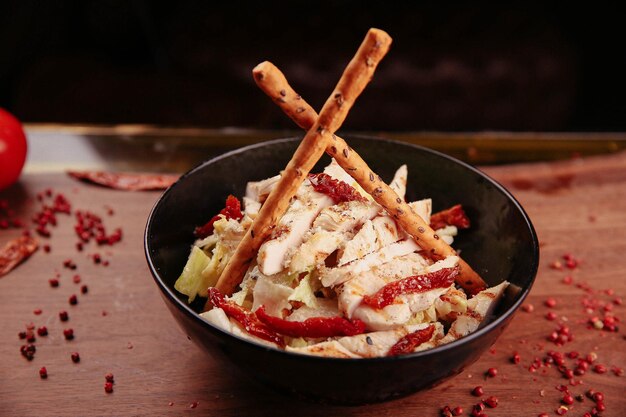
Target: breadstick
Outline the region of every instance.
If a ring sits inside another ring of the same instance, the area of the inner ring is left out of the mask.
[[[217,289],[229,296],[241,282],[243,276],[256,255],[260,246],[270,235],[273,229],[286,210],[291,199],[312,168],[324,152],[335,131],[340,127],[357,97],[361,93],[372,77],[376,67],[389,49],[391,38],[383,31],[376,29],[370,29],[356,54],[346,68],[334,91],[324,105],[319,116],[309,127],[308,131],[283,172],[279,181],[263,205],[258,215],[239,244],[216,284]]]
[[[420,247],[428,252],[431,257],[435,259],[450,255],[456,255],[454,249],[436,235],[427,222],[419,216],[377,175],[372,171],[356,151],[352,150],[342,138],[333,135],[333,139],[327,146],[326,153],[335,158],[338,164],[358,182],[361,186],[367,192],[397,220],[401,227],[415,239]],[[315,122],[317,116],[315,112],[290,86],[281,71],[271,63],[265,62],[256,67],[253,72],[257,84],[266,94],[277,102],[283,111],[301,127],[305,129],[310,128]],[[460,273],[457,279],[457,283],[471,294],[475,293],[485,288],[485,283],[479,275],[464,261],[459,259]]]

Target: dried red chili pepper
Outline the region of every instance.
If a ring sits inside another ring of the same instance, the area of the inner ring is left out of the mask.
[[[433,214],[431,214],[430,223],[431,228],[435,230],[451,225],[461,229],[466,229],[470,227],[470,222],[460,203],[450,208]]]
[[[262,305],[255,312],[259,320],[264,323],[275,332],[293,337],[309,337],[313,338],[324,337],[351,336],[361,334],[365,331],[365,324],[359,319],[349,320],[342,317],[313,317],[300,322],[296,321],[290,321],[267,314],[267,313]]]
[[[237,321],[251,334],[260,338],[274,343],[281,347],[285,346],[284,339],[265,324],[259,320],[255,313],[247,310],[233,302],[225,300],[224,296],[218,289],[211,287],[208,291],[210,300],[213,305],[220,308],[225,312],[227,316],[231,317]]]
[[[36,251],[38,247],[38,239],[28,236],[21,236],[8,242],[0,251],[0,277],[8,273],[12,270],[20,263],[26,259]]]
[[[388,352],[386,356],[395,356],[403,354],[412,353],[417,347],[431,339],[434,332],[434,326],[431,325],[425,328],[416,331],[406,335],[393,345]]]
[[[221,210],[218,215],[213,216],[205,225],[201,226],[195,228],[194,234],[197,238],[202,239],[208,236],[213,233],[213,227],[214,223],[220,219],[220,215],[224,215],[226,219],[230,219],[239,220],[243,217],[241,210],[241,204],[239,200],[235,197],[233,195],[229,195],[226,200],[224,209]]]
[[[167,188],[179,179],[179,175],[154,174],[118,173],[99,171],[67,171],[68,175],[76,179],[86,181],[106,187],[119,190],[135,191],[154,190],[162,190]]]
[[[317,174],[309,174],[308,178],[316,192],[328,195],[334,202],[336,204],[349,201],[366,201],[368,200],[355,190],[357,189],[342,181],[337,180],[324,173]]]
[[[437,288],[444,288],[453,284],[457,275],[459,274],[459,269],[455,267],[453,268],[444,268],[437,271],[421,275],[412,276],[395,281],[386,285],[374,294],[364,296],[363,303],[372,307],[380,309],[393,303],[394,299],[401,294],[418,293],[423,292]]]

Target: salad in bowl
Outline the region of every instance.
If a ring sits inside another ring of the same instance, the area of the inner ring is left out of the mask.
[[[235,335],[266,345],[296,353],[345,358],[368,358],[412,353],[449,343],[473,332],[491,315],[509,282],[505,281],[471,295],[454,283],[459,273],[458,256],[451,255],[433,261],[415,241],[334,159],[319,173],[309,175],[303,182],[269,237],[261,246],[238,287],[229,297],[221,293],[215,286],[226,265],[270,193],[280,179],[278,175],[259,181],[248,182],[242,201],[231,195],[227,198],[224,209],[195,230],[197,240],[193,243],[188,260],[174,287],[191,301],[198,297],[208,297],[210,309],[200,314],[208,322]],[[472,224],[460,204],[432,214],[432,200],[427,198],[408,203],[412,210],[431,225],[437,237],[451,245],[457,235]],[[400,198],[405,198],[408,172],[406,165],[401,165],[389,185]]]

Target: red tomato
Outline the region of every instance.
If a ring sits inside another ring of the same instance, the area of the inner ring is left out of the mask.
[[[27,149],[27,144],[25,135],[21,124],[13,115],[0,108],[0,190],[8,187],[17,181],[24,165]]]

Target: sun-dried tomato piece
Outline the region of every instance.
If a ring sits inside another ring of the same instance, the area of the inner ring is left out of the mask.
[[[194,231],[194,234],[197,238],[202,239],[208,236],[213,233],[214,227],[213,228],[214,223],[220,219],[220,215],[224,215],[226,219],[240,220],[243,216],[241,209],[241,204],[239,200],[235,197],[233,195],[229,195],[226,200],[225,204],[225,208],[220,211],[218,215],[213,216],[207,223],[202,226],[196,227]]]
[[[395,356],[403,354],[412,353],[417,347],[431,339],[435,329],[433,325],[431,325],[425,328],[416,331],[406,335],[393,345],[388,352],[386,356]]]
[[[241,324],[249,333],[262,339],[276,344],[281,347],[285,347],[285,342],[283,338],[271,329],[265,323],[261,322],[255,313],[247,310],[234,302],[225,300],[224,296],[217,288],[211,287],[208,291],[210,300],[214,307],[222,308],[227,316],[231,317]]]
[[[337,180],[324,173],[320,173],[318,174],[309,174],[308,178],[313,186],[314,190],[320,193],[328,195],[334,202],[336,204],[349,201],[367,201],[366,198],[356,191],[356,189],[343,181]]]
[[[12,270],[20,263],[26,259],[36,251],[38,247],[38,239],[28,236],[22,236],[8,242],[0,251],[0,277],[7,274]]]
[[[292,337],[305,337],[318,338],[322,337],[351,336],[362,334],[365,330],[365,325],[362,321],[357,319],[349,320],[342,317],[315,317],[307,319],[303,321],[290,321],[267,314],[263,306],[261,306],[255,312],[259,320],[263,322],[275,332]]]
[[[100,171],[67,171],[68,175],[76,179],[86,181],[106,187],[119,190],[135,191],[156,190],[162,190],[167,188],[179,179],[178,175],[158,174],[118,173]]]
[[[432,214],[430,220],[430,227],[435,230],[451,225],[455,226],[461,229],[466,229],[470,227],[470,222],[460,203],[445,210]]]
[[[428,291],[437,288],[443,288],[448,287],[454,283],[456,277],[459,273],[458,267],[452,268],[444,268],[437,271],[425,274],[407,277],[390,283],[386,285],[374,294],[364,296],[362,302],[374,308],[381,309],[393,303],[396,297],[402,294],[418,293]]]

